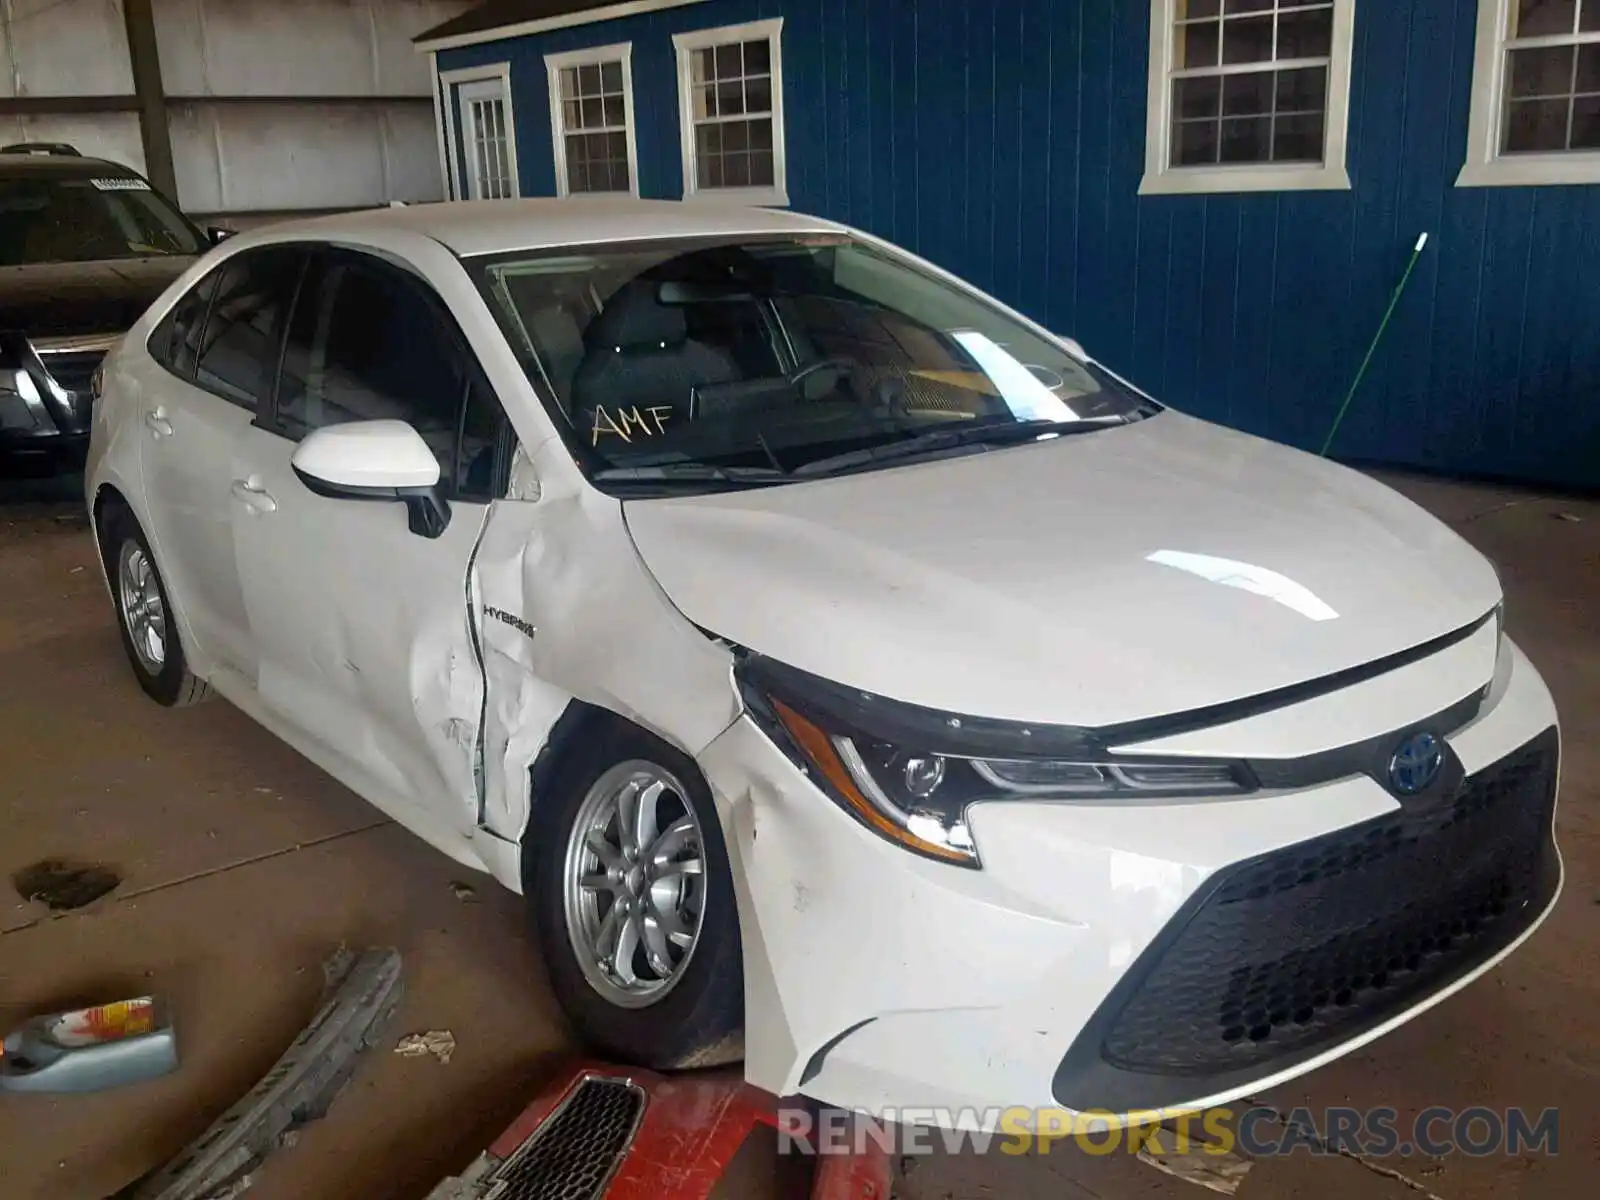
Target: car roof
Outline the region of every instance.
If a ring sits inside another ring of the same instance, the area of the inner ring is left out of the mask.
[[[59,153],[49,154],[40,153],[0,152],[0,177],[13,178],[61,178],[120,177],[141,178],[131,167],[106,160]]]
[[[703,201],[645,200],[610,196],[426,203],[312,218],[274,226],[274,234],[359,239],[366,232],[401,230],[432,238],[462,257],[506,252],[625,241],[727,235],[837,233],[844,228],[826,220],[783,211]]]

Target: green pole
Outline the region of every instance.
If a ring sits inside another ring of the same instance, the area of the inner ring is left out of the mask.
[[[1321,449],[1321,456],[1327,456],[1337,432],[1366,373],[1381,339],[1395,311],[1400,298],[1427,242],[1429,235],[1425,232],[1419,236],[1408,264],[1392,294],[1386,311]]]

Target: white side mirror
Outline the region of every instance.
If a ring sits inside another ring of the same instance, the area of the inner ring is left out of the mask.
[[[1080,343],[1075,339],[1068,337],[1059,337],[1068,353],[1082,362],[1089,362],[1089,356]]]
[[[449,522],[449,508],[438,489],[441,468],[433,452],[414,428],[400,420],[373,420],[332,425],[316,429],[301,442],[290,458],[294,471],[309,490],[321,496],[343,499],[405,501],[413,533],[436,538]]]

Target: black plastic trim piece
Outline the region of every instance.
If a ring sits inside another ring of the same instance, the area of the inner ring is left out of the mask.
[[[1115,1021],[1201,910],[1240,872],[1297,849],[1294,844],[1236,863],[1210,877],[1182,907],[1107,994],[1061,1060],[1051,1083],[1055,1101],[1078,1112],[1136,1113],[1173,1108],[1244,1087],[1301,1064],[1362,1035],[1456,983],[1510,945],[1547,912],[1560,884],[1561,866],[1554,839],[1555,773],[1552,769],[1547,794],[1539,799],[1543,809],[1539,865],[1532,897],[1492,942],[1400,1003],[1378,1006],[1325,1040],[1297,1048],[1272,1060],[1229,1071],[1213,1073],[1162,1073],[1126,1070],[1106,1061],[1102,1046]],[[1554,726],[1506,754],[1499,762],[1548,738],[1560,750]],[[1337,836],[1348,837],[1392,819],[1388,814],[1338,831]],[[1456,782],[1443,797],[1450,798],[1465,776],[1453,753],[1446,771]],[[1441,802],[1432,787],[1427,793],[1405,800],[1406,805]],[[1298,845],[1301,849],[1322,840],[1316,837]]]
[[[1097,728],[1094,732],[1108,743],[1120,745],[1156,740],[1218,725],[1235,722],[1331,693],[1393,671],[1436,654],[1467,639],[1495,618],[1498,605],[1479,618],[1460,628],[1405,650],[1321,677],[1239,699],[1171,715]]]
[[[875,1021],[877,1017],[870,1017],[850,1025],[829,1039],[810,1057],[800,1077],[798,1086],[803,1087],[812,1081],[821,1071],[826,1056],[853,1033]]]
[[[451,510],[439,487],[376,487],[336,484],[309,474],[298,466],[293,466],[293,471],[310,492],[327,498],[375,501],[402,501],[406,505],[409,532],[432,539],[441,536],[450,522]]]

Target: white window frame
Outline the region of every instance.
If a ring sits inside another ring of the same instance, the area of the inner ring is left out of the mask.
[[[1479,0],[1479,6],[1466,161],[1455,182],[1457,187],[1576,185],[1600,183],[1600,150],[1502,154],[1500,150],[1505,101],[1506,47],[1512,0]],[[1530,45],[1600,41],[1600,34],[1592,33],[1529,40]]]
[[[624,116],[630,194],[639,197],[639,186],[631,63],[631,42],[545,55],[550,100],[552,139],[558,197],[629,194],[621,192],[570,192],[566,156],[566,139],[569,132],[564,126],[560,74],[563,69],[620,62],[622,67]]]
[[[440,85],[443,91],[445,122],[444,135],[446,156],[448,161],[447,196],[454,200],[466,199],[460,194],[463,187],[471,190],[467,166],[461,160],[462,147],[458,138],[462,112],[459,90],[461,85],[494,81],[500,82],[506,124],[508,165],[513,199],[521,196],[516,144],[517,132],[514,115],[510,62],[502,62],[438,73]]]
[[[692,31],[674,35],[673,41],[676,52],[684,200],[703,199],[758,206],[785,207],[789,202],[787,190],[781,32],[784,20],[780,17],[745,24]],[[698,185],[693,110],[692,59],[695,51],[724,44],[762,40],[770,42],[774,180],[773,187],[719,188],[700,189]]]
[[[1172,79],[1175,44],[1174,29],[1178,0],[1151,0],[1145,173],[1139,189],[1140,195],[1343,190],[1351,187],[1346,165],[1355,0],[1333,0],[1332,28],[1322,163],[1260,163],[1194,166],[1170,166]]]

